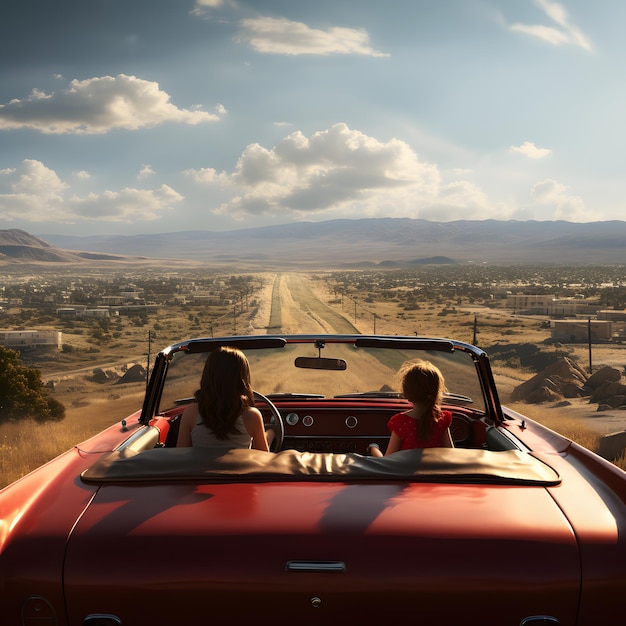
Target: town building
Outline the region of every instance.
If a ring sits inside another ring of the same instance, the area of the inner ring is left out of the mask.
[[[29,348],[54,347],[60,350],[62,343],[62,332],[49,330],[0,330],[0,344],[7,348],[19,350]]]
[[[595,315],[599,306],[595,302],[587,300],[581,297],[572,297],[558,298],[548,294],[508,294],[506,301],[506,308],[511,309],[515,312],[520,314],[535,315],[544,315],[554,317],[567,317],[585,315]]]
[[[556,340],[567,342],[586,342],[590,340],[593,342],[606,342],[611,341],[613,334],[613,323],[607,320],[573,319],[567,319],[563,320],[551,320],[551,337]]]

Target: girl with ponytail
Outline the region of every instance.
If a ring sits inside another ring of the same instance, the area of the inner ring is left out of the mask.
[[[392,416],[388,423],[391,434],[385,455],[389,455],[400,450],[433,447],[453,447],[449,429],[452,419],[451,412],[441,409],[441,400],[446,389],[443,375],[439,369],[429,361],[420,360],[405,363],[400,370],[402,378],[402,392],[405,398],[411,402],[413,406],[409,411]],[[371,444],[369,448],[371,456],[384,456],[376,444]]]

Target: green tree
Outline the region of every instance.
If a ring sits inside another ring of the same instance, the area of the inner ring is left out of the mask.
[[[40,371],[23,365],[18,352],[4,348],[0,346],[0,422],[12,419],[34,418],[36,421],[61,420],[65,417],[65,407],[57,400],[49,395],[49,391],[42,382]]]

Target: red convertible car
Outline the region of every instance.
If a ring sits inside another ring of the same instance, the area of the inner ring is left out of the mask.
[[[192,339],[165,348],[157,356],[141,410],[0,491],[0,623],[9,625],[126,626],[226,624],[321,624],[410,623],[473,626],[596,626],[623,623],[626,582],[626,473],[580,446],[500,404],[487,355],[477,347],[451,340],[388,336],[294,335]],[[208,353],[224,344],[244,350],[250,363],[257,405],[275,436],[273,451],[175,447],[181,414],[194,397]],[[399,391],[397,373],[403,362],[425,357],[443,372],[448,390],[443,407],[452,413],[451,434],[455,447],[404,450],[379,458],[368,455],[368,445],[376,442],[383,451],[389,439],[388,419],[410,407]]]

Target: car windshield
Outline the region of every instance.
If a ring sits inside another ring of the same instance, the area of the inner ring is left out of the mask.
[[[443,372],[448,392],[445,403],[467,405],[478,411],[485,411],[483,392],[471,353],[461,350],[447,351],[410,349],[405,346],[396,349],[362,346],[354,342],[321,343],[313,341],[288,343],[282,347],[266,349],[243,349],[250,363],[253,389],[267,396],[283,395],[332,398],[347,396],[354,398],[397,398],[401,395],[399,370],[404,362],[417,359],[425,359],[434,363]],[[190,400],[199,386],[202,370],[208,353],[181,350],[173,352],[161,396],[160,413]]]

